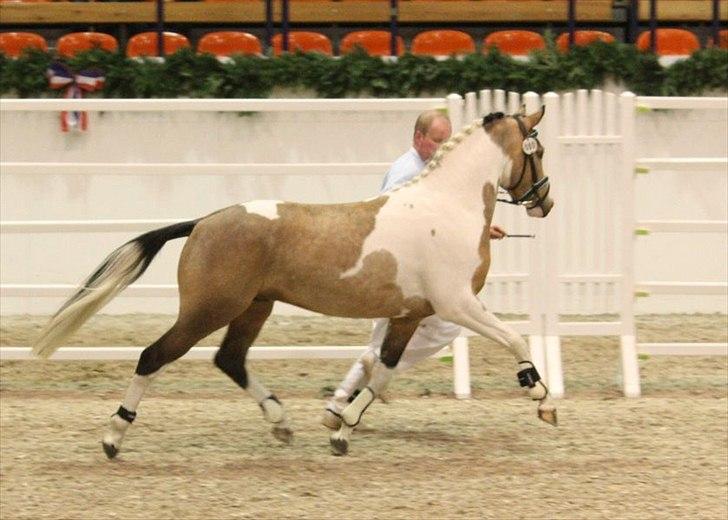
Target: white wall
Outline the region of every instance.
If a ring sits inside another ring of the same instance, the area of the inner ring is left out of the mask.
[[[268,163],[391,162],[410,145],[413,122],[419,110],[393,112],[271,112],[243,115],[227,112],[121,112],[91,113],[88,132],[62,134],[57,114],[44,112],[0,112],[0,162],[97,162]],[[80,175],[0,174],[0,216],[3,221],[168,218],[197,217],[224,206],[249,200],[271,198],[310,202],[336,202],[361,199],[377,193],[384,171],[369,175],[350,176],[344,169],[339,175],[314,176],[160,175]],[[112,250],[138,233],[48,234],[27,235],[4,233],[0,235],[0,275],[3,283],[78,283]],[[640,178],[637,187],[637,219],[679,218],[725,220],[728,212],[728,172],[710,173],[661,172]],[[726,255],[728,244],[725,235],[673,235],[644,236],[637,240],[637,280],[724,281],[728,278]],[[726,156],[728,129],[725,113],[655,111],[639,115],[637,156]],[[677,297],[656,296],[638,301],[639,312],[727,312],[725,296]],[[494,245],[493,273],[523,272],[528,264],[529,243],[514,240]],[[147,284],[173,284],[181,241],[168,244],[140,282]],[[104,312],[175,312],[176,298],[127,298],[117,298]],[[494,310],[526,312],[527,292],[516,284],[490,283]],[[54,312],[61,300],[56,298],[2,298],[1,314]],[[495,217],[513,233],[527,233],[531,225],[521,210],[499,206]],[[559,172],[548,172],[554,184],[559,182]],[[579,197],[564,186],[564,195]],[[497,297],[499,291],[509,293],[507,298]],[[584,238],[596,231],[584,229]]]

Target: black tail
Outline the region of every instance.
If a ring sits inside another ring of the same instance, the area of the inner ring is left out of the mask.
[[[42,357],[49,357],[60,345],[66,339],[103,306],[142,275],[165,243],[171,240],[189,236],[199,220],[194,220],[176,224],[145,233],[121,246],[109,255],[104,261],[87,279],[73,296],[66,301],[47,325],[33,347],[33,352]]]

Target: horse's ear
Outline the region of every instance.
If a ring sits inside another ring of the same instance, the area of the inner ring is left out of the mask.
[[[526,108],[525,104],[521,104],[517,113],[517,115],[524,117],[526,116]]]
[[[540,110],[529,115],[524,117],[526,125],[529,130],[533,128],[539,124],[545,113],[545,105],[542,105]]]

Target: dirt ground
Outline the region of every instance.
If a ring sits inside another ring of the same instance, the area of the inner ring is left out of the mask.
[[[116,410],[136,363],[132,362],[9,361],[0,363],[0,519],[280,519],[284,518],[389,519],[697,519],[728,519],[728,360],[724,357],[640,357],[643,398],[627,400],[620,395],[619,348],[616,338],[565,338],[562,346],[567,397],[558,402],[560,424],[556,429],[536,420],[535,406],[518,390],[512,358],[494,344],[473,337],[471,353],[473,400],[452,399],[452,366],[445,361],[430,359],[395,380],[386,395],[387,403],[377,402],[367,412],[364,429],[356,430],[348,457],[334,457],[329,453],[328,432],[318,424],[325,399],[349,366],[349,361],[255,361],[248,365],[285,403],[297,434],[292,445],[281,445],[271,436],[256,404],[208,362],[177,361],[152,384],[117,460],[107,461],[99,445],[110,415]],[[367,322],[327,318],[275,317],[265,328],[258,344],[365,344],[371,327]],[[173,317],[135,315],[96,317],[73,338],[73,345],[142,345],[150,343],[171,324]],[[640,341],[726,341],[728,322],[725,315],[640,316],[637,329]],[[0,345],[27,345],[44,320],[23,315],[0,320]],[[201,344],[217,344],[219,333]]]

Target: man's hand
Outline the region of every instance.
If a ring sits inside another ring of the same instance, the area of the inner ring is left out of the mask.
[[[490,227],[489,234],[490,238],[499,240],[502,239],[507,236],[507,234],[505,230],[500,227],[496,225],[494,225]]]

